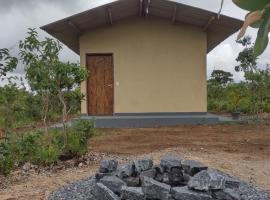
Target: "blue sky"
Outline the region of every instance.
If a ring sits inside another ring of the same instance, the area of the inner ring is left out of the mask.
[[[1,22],[0,43],[0,48],[13,48],[14,55],[16,52],[15,44],[25,36],[28,27],[38,27],[71,15],[112,1],[113,0],[0,0],[0,16]],[[208,54],[207,61],[208,76],[210,75],[213,69],[221,69],[232,72],[236,81],[242,80],[243,74],[234,72],[234,67],[236,64],[235,59],[242,47],[238,44],[235,43],[236,35],[233,35]],[[175,1],[191,5],[216,12],[219,10],[221,0],[175,0]],[[241,19],[243,19],[246,14],[246,12],[240,9],[231,2],[231,0],[225,0],[225,4],[222,13],[226,15]],[[65,48],[61,55],[61,59],[65,61],[78,61],[79,57],[67,48]],[[270,58],[269,47],[261,57],[259,61],[261,64],[270,63]],[[19,67],[15,72],[16,75],[23,76],[24,72],[23,67]],[[248,29],[248,34],[255,38],[256,34],[256,29]],[[42,36],[48,36],[43,31],[39,31]]]

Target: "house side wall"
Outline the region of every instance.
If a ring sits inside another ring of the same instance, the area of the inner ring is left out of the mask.
[[[131,18],[115,23],[111,26],[104,27],[84,33],[80,38],[81,67],[85,67],[86,53],[113,53],[114,65],[114,113],[134,113],[189,112],[207,112],[207,106],[206,67],[207,42],[206,35],[201,29],[187,25],[173,25],[167,20],[145,18]],[[81,109],[83,114],[87,114],[87,102],[83,101]],[[86,93],[86,81],[81,86],[82,93]]]

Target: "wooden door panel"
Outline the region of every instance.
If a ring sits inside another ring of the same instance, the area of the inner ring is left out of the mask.
[[[88,103],[88,111],[89,115],[113,115],[113,62],[112,55],[87,55],[87,66],[90,72],[87,85],[88,91],[87,95]]]

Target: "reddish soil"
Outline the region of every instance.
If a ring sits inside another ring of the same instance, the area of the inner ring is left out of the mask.
[[[188,158],[200,160],[210,166],[224,171],[237,176],[247,181],[253,182],[267,190],[270,190],[270,126],[265,124],[249,125],[215,125],[187,126],[158,128],[134,129],[104,130],[103,136],[92,140],[91,145],[92,149],[97,151],[123,155],[139,155],[151,153],[152,156],[158,158],[166,153],[176,153]]]
[[[194,159],[199,160],[211,167],[218,169],[236,176],[244,180],[249,181],[267,190],[270,190],[270,126],[265,124],[260,124],[256,125],[227,125],[189,126],[137,129],[124,129],[100,130],[100,135],[91,140],[90,145],[92,151],[112,154],[117,155],[119,159],[129,160],[146,156],[152,156],[156,162],[164,155],[170,153],[178,154],[187,159]],[[0,189],[0,199],[45,199],[51,191],[55,190],[59,187],[70,182],[90,175],[96,170],[97,166],[91,165],[86,167],[69,170],[61,170],[50,175],[33,174],[26,177],[17,176],[16,181],[11,181],[4,189]]]
[[[202,125],[200,126],[184,126],[178,127],[156,128],[134,129],[125,129],[103,130],[103,135],[92,140],[90,144],[93,150],[98,151],[116,154],[135,155],[147,153],[173,147],[177,147],[197,149],[203,148],[207,150],[220,152],[221,151],[240,154],[241,153],[247,153],[251,156],[256,157],[263,160],[270,155],[270,126],[264,125],[220,125],[206,126]]]

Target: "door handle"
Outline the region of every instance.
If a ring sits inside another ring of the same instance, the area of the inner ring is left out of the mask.
[[[114,85],[112,84],[108,84],[107,87],[112,87]]]

